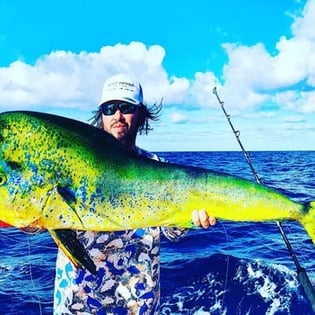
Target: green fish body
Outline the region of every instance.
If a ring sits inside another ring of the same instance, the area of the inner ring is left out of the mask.
[[[118,141],[103,131],[84,123],[59,116],[35,112],[8,112],[0,114],[0,220],[16,227],[37,227],[50,230],[67,229],[102,231],[112,231],[132,229],[151,226],[163,226],[192,227],[191,218],[192,210],[205,209],[212,215],[220,219],[236,221],[271,221],[296,220],[302,224],[315,243],[315,203],[301,204],[270,188],[237,177],[211,171],[207,169],[164,163],[137,156],[132,152],[123,149]]]

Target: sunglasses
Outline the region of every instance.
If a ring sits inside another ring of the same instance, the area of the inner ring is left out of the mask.
[[[132,114],[138,106],[129,103],[125,103],[121,102],[122,103],[105,103],[101,105],[101,110],[103,114],[107,116],[112,115],[113,115],[116,113],[117,109],[123,114]]]

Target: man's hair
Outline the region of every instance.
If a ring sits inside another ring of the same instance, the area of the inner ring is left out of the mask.
[[[160,113],[162,109],[162,98],[160,104],[153,104],[152,106],[148,107],[147,105],[141,104],[139,108],[139,122],[137,128],[138,133],[141,135],[141,134],[145,134],[147,135],[149,131],[153,129],[150,124],[150,120],[154,121],[158,121],[160,117]],[[97,111],[93,111],[94,115],[90,120],[92,125],[98,128],[102,129],[103,125],[102,119],[102,115],[101,106],[99,106]]]

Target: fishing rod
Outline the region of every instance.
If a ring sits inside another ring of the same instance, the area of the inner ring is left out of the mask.
[[[286,245],[292,259],[293,259],[296,269],[298,278],[310,303],[315,315],[315,291],[313,286],[309,278],[305,269],[301,266],[293,249],[282,227],[281,222],[277,221],[276,223],[279,229],[281,235]],[[240,131],[235,129],[232,123],[230,115],[227,112],[224,107],[224,103],[219,97],[216,87],[213,88],[213,93],[216,97],[226,118],[227,118],[229,124],[236,138],[236,139],[240,146],[243,154],[252,172],[257,183],[261,185],[263,184],[258,175],[254,167],[249,154],[245,149],[240,139]]]

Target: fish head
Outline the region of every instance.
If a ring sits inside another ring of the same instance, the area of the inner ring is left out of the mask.
[[[25,163],[19,163],[13,160],[9,161],[5,161],[2,156],[0,159],[0,216],[1,220],[11,225],[19,228],[33,225],[42,215],[46,203],[53,188],[43,184],[45,179],[34,170],[26,168]]]
[[[0,220],[18,228],[30,226],[44,228],[48,228],[55,224],[57,219],[62,220],[63,214],[64,213],[78,221],[78,218],[73,208],[60,192],[63,187],[70,187],[71,179],[65,175],[65,167],[62,162],[63,156],[58,149],[59,144],[55,141],[59,134],[54,134],[48,125],[37,119],[19,112],[8,112],[0,115]]]

